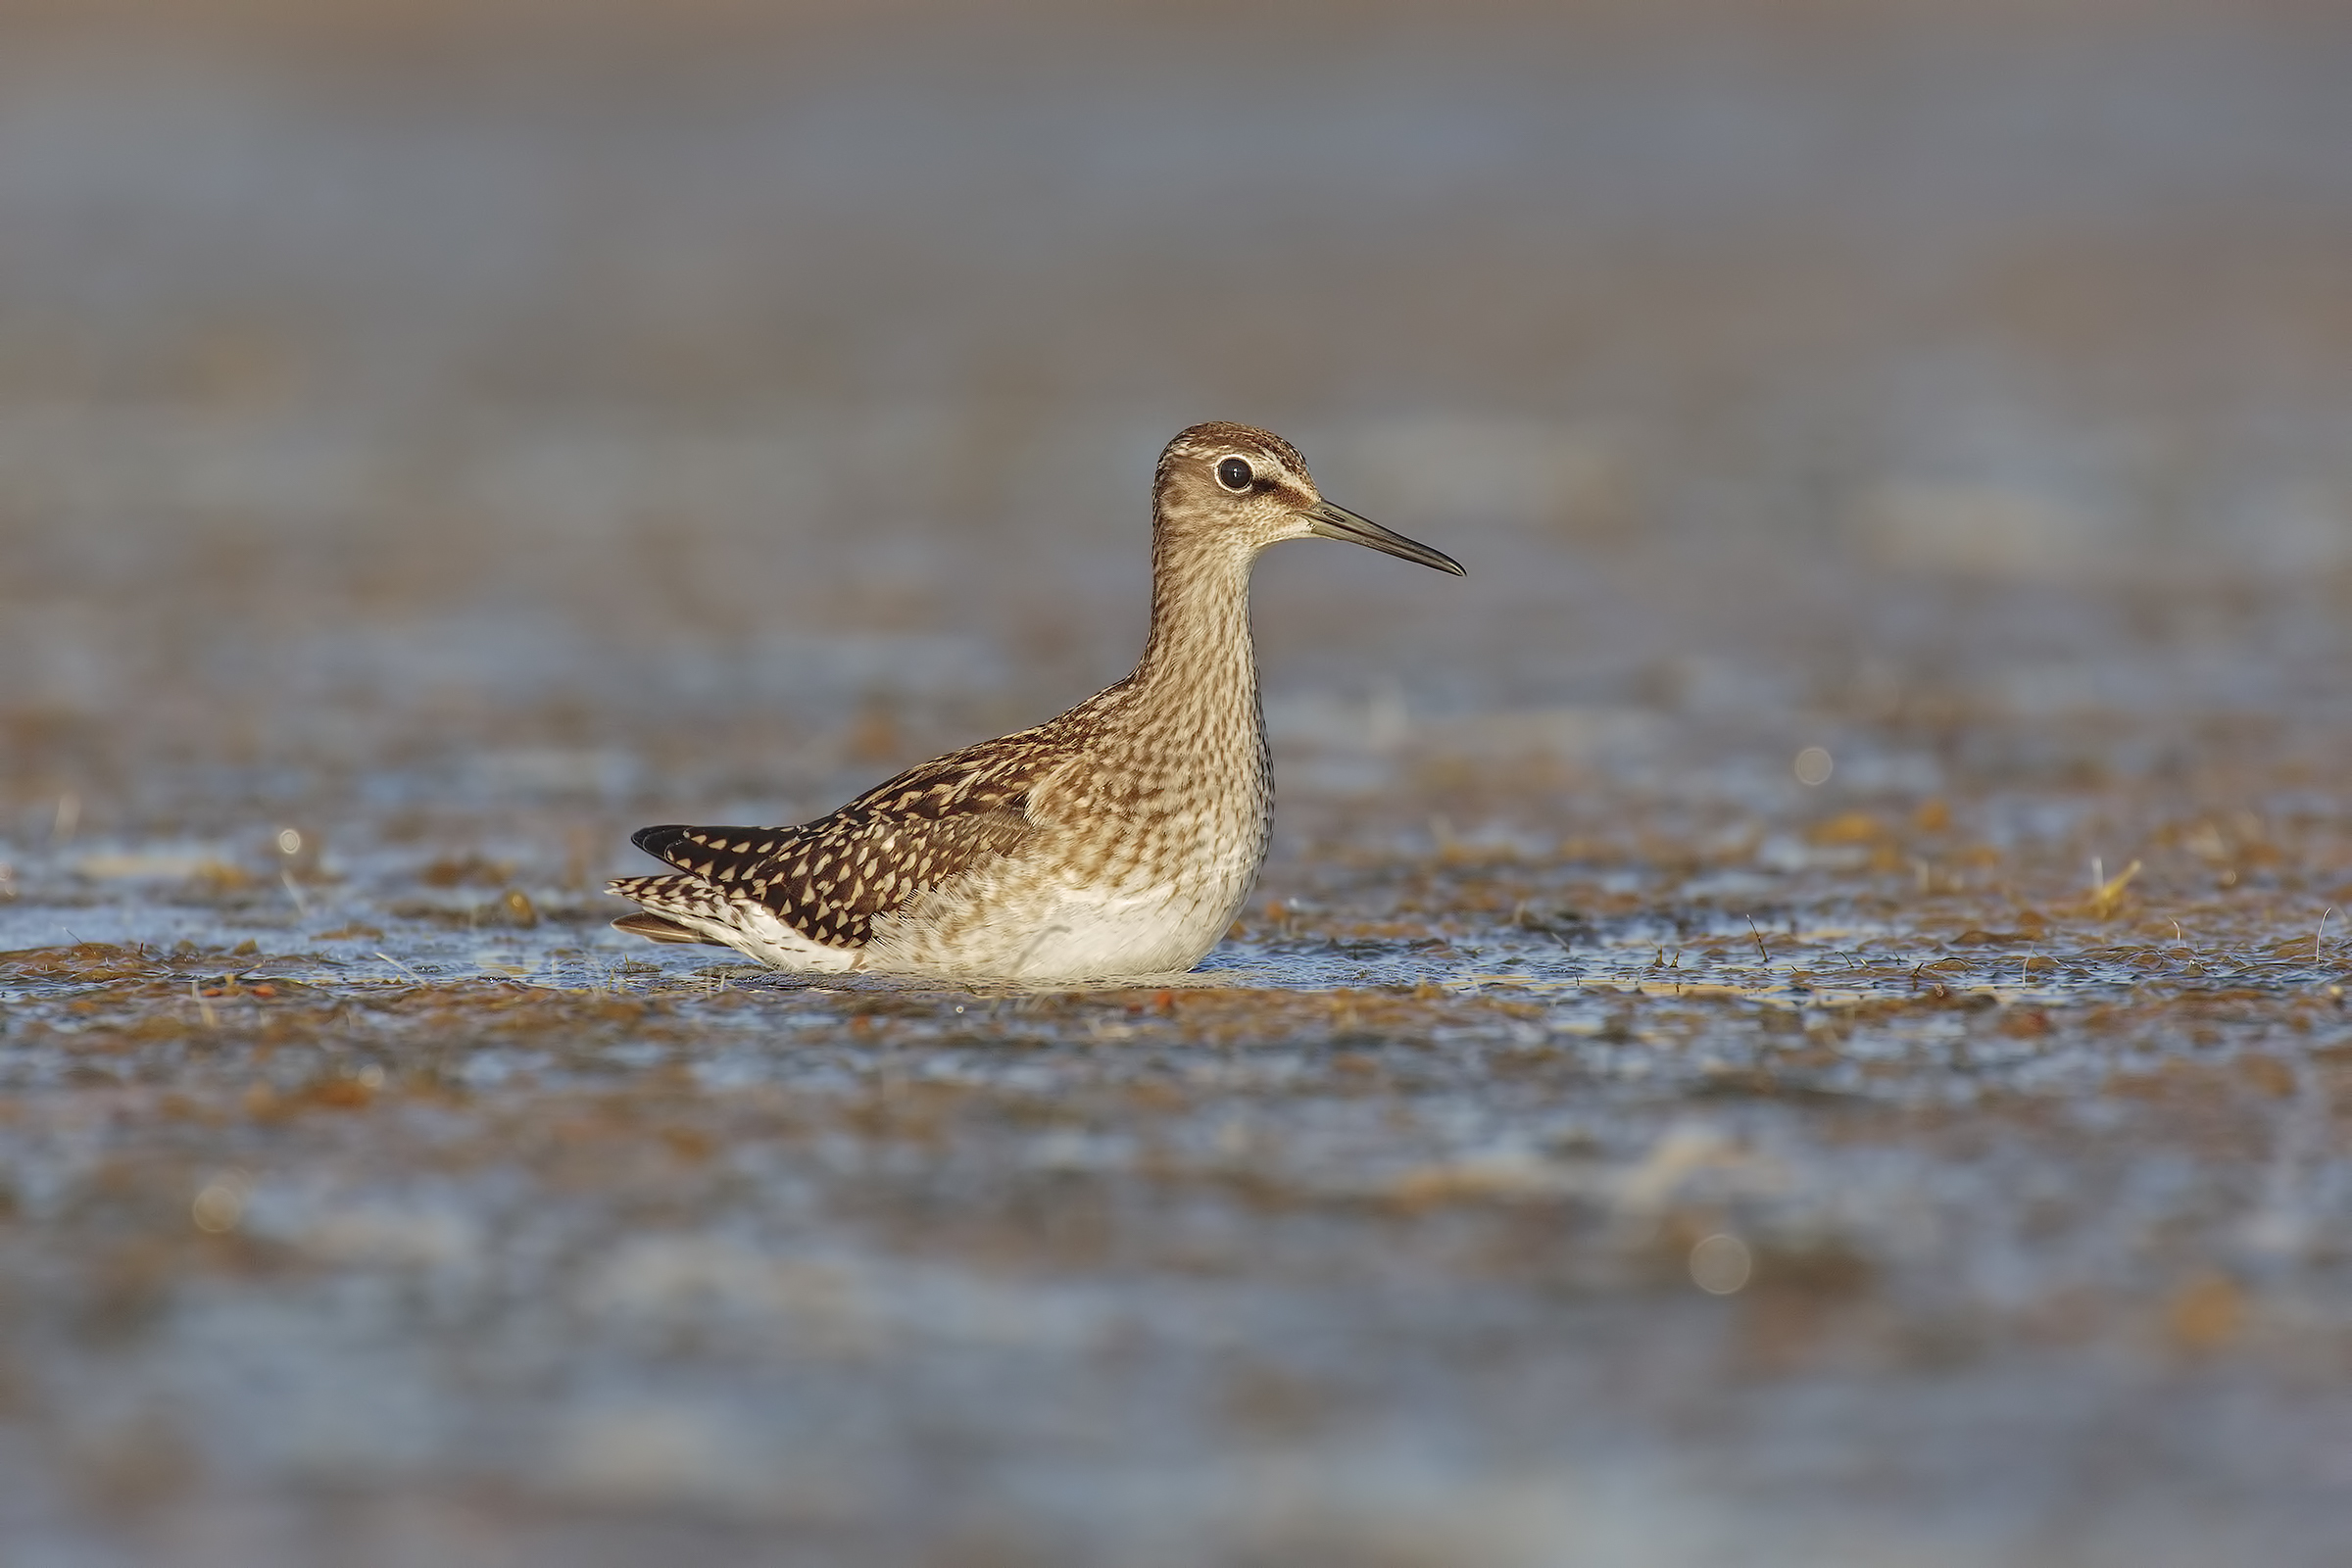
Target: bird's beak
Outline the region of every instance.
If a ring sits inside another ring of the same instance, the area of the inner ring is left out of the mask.
[[[1449,557],[1327,501],[1319,501],[1306,512],[1310,532],[1317,536],[1357,543],[1416,563],[1458,575],[1466,575],[1463,567]]]

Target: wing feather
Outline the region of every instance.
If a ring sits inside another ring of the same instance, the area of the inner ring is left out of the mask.
[[[1027,809],[1034,787],[1063,760],[1062,748],[1041,742],[1008,753],[1002,741],[933,760],[880,784],[827,816],[792,827],[661,825],[636,832],[632,842],[729,900],[761,906],[810,941],[835,947],[858,947],[869,941],[873,919],[897,910],[930,889],[1018,849],[1036,829]]]

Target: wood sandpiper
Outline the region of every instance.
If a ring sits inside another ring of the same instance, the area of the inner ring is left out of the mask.
[[[1311,536],[1350,541],[1460,575],[1456,561],[1322,499],[1298,452],[1275,434],[1244,425],[1212,421],[1182,431],[1161,454],[1153,484],[1152,595],[1149,639],[1135,671],[1103,692],[1046,723],[915,765],[817,820],[788,827],[653,826],[632,838],[674,872],[613,880],[609,890],[642,906],[613,925],[659,942],[719,944],[780,969],[920,974],[1039,983],[1139,977],[1190,970],[1223,938],[1250,892],[1268,846],[1274,793],[1247,601],[1253,559],[1274,543]]]

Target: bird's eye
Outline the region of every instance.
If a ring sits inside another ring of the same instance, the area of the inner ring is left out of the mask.
[[[1227,457],[1218,464],[1215,473],[1221,485],[1234,492],[1241,492],[1249,489],[1254,478],[1253,470],[1248,462],[1238,457]]]

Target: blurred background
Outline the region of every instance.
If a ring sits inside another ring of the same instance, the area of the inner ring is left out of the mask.
[[[687,0],[0,0],[0,1521],[12,1564],[922,1562],[2186,1564],[2334,1561],[2352,1471],[2341,992],[2352,733],[2352,12],[2324,0],[1963,0],[1198,5]],[[620,942],[595,890],[645,821],[798,819],[933,752],[1044,718],[1125,673],[1143,640],[1151,465],[1176,429],[1211,417],[1266,424],[1299,445],[1331,497],[1464,562],[1465,581],[1320,545],[1271,554],[1254,600],[1284,813],[1221,1000],[1004,1005],[975,1037],[963,1002],[742,991],[704,955]],[[1755,971],[1703,1006],[1592,1000],[1677,947]],[[1804,1013],[1829,956],[1886,1012]],[[1934,1011],[1965,980],[1990,1012]]]
[[[1278,728],[1313,732],[1321,700],[1435,713],[1586,704],[1740,718],[1919,687],[2032,708],[2276,700],[2305,666],[2275,643],[2332,636],[2352,559],[2351,35],[2332,5],[1864,4],[1254,7],[632,4],[14,4],[0,14],[0,642],[9,795],[36,817],[75,789],[85,832],[194,805],[140,794],[164,759],[324,774],[495,746],[572,760],[626,793],[657,755],[678,808],[790,773],[803,748],[863,740],[865,765],[1053,711],[1122,673],[1141,640],[1149,464],[1174,429],[1207,416],[1267,423],[1299,443],[1333,495],[1471,564],[1466,584],[1437,583],[1361,553],[1280,551],[1261,569],[1258,612]]]

